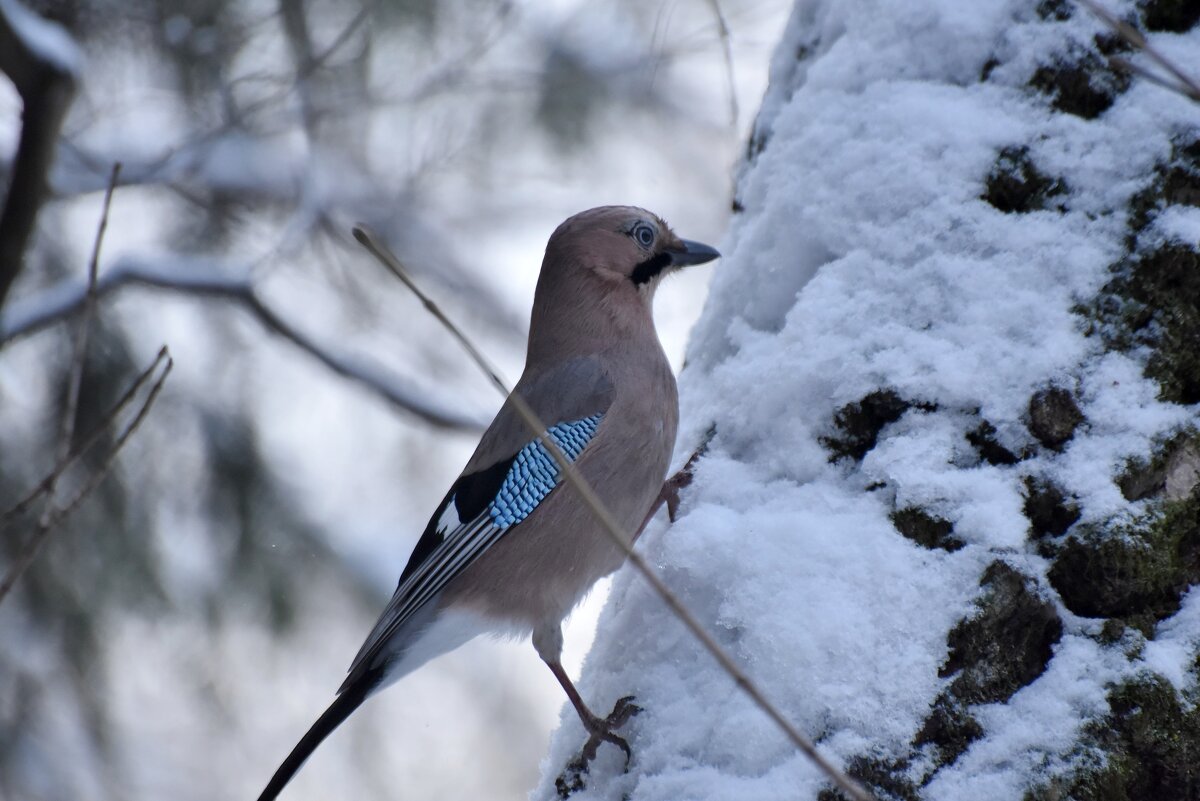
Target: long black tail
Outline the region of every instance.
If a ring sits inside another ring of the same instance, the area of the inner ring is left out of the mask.
[[[378,683],[379,677],[371,673],[362,676],[354,685],[345,689],[310,728],[277,770],[259,797],[257,801],[273,801],[290,781],[303,764],[326,737],[348,718],[366,699]]]

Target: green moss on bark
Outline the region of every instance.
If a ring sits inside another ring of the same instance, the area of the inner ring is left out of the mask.
[[[913,740],[913,745],[918,747],[931,746],[937,750],[933,755],[935,764],[939,769],[954,762],[967,750],[971,743],[983,736],[983,728],[961,700],[948,693],[942,693],[936,700],[929,716]]]
[[[1076,429],[1085,419],[1071,393],[1067,390],[1060,387],[1049,387],[1036,392],[1030,399],[1028,413],[1028,424],[1031,432],[1044,447],[1059,451],[1074,435]]]
[[[1066,21],[1072,17],[1074,9],[1070,0],[1040,0],[1036,10],[1037,15],[1043,20]]]
[[[1134,270],[1137,280],[1130,284],[1130,298],[1143,305],[1142,313],[1154,324],[1155,348],[1146,365],[1146,374],[1160,383],[1162,399],[1186,405],[1200,403],[1200,305],[1200,254],[1192,244],[1168,243],[1146,254],[1135,263]]]
[[[1062,179],[1050,177],[1038,169],[1031,159],[1028,148],[1023,146],[1005,148],[999,154],[985,182],[985,190],[981,198],[1000,211],[1007,213],[1025,213],[1050,208],[1052,199],[1066,194],[1067,189]],[[1062,205],[1053,206],[1061,211]]]
[[[1197,479],[1192,464],[1200,453],[1200,434],[1193,428],[1188,428],[1172,437],[1148,459],[1137,458],[1128,460],[1122,473],[1117,477],[1116,482],[1127,500],[1135,501],[1164,495],[1169,500],[1177,500],[1188,495],[1196,487]]]
[[[1118,684],[1108,693],[1109,713],[1086,727],[1080,744],[1081,766],[1070,775],[1028,791],[1025,801],[1168,801],[1193,801],[1200,798],[1200,708],[1180,697],[1168,680],[1157,674],[1150,673]]]
[[[836,411],[833,421],[837,434],[820,438],[821,444],[831,452],[831,462],[847,457],[859,462],[876,444],[880,433],[885,426],[898,420],[908,409],[915,408],[925,411],[933,411],[936,407],[930,404],[906,400],[892,389],[881,389],[866,395],[859,401],[845,405]]]
[[[1110,68],[1102,55],[1095,50],[1079,48],[1075,51],[1060,55],[1056,60],[1037,69],[1030,81],[1030,86],[1051,98],[1051,104],[1057,110],[1087,119],[1094,119],[1112,106],[1117,96],[1127,90],[1130,84],[1129,77]]]
[[[976,450],[984,461],[993,465],[1000,466],[1016,464],[1023,458],[1027,458],[1030,454],[1024,453],[1017,455],[1001,444],[995,437],[997,430],[988,420],[982,420],[979,425],[965,435],[966,439]]]
[[[1053,646],[1061,638],[1062,624],[1053,603],[1037,595],[1035,582],[1001,561],[994,561],[985,571],[980,583],[985,592],[978,601],[978,613],[956,625],[948,636],[949,656],[938,674],[943,677],[955,676],[948,690],[956,698],[968,704],[1003,702],[1042,674],[1051,658]]]
[[[1153,180],[1130,203],[1129,255],[1113,267],[1114,278],[1102,290],[1092,314],[1110,346],[1121,350],[1144,347],[1150,351],[1144,372],[1160,384],[1162,400],[1188,405],[1200,402],[1200,282],[1200,250],[1194,242],[1164,239],[1151,225],[1162,211],[1171,205],[1200,205],[1200,141],[1194,133],[1177,141],[1170,160],[1156,169]]]
[[[1141,0],[1138,4],[1144,25],[1149,31],[1183,33],[1200,23],[1200,4],[1193,0]]]
[[[851,759],[846,768],[846,773],[868,788],[874,797],[880,801],[921,801],[918,786],[906,776],[909,766],[906,760],[897,760],[858,756]],[[847,797],[837,789],[827,788],[818,793],[816,801],[848,801]]]
[[[890,516],[892,523],[903,536],[926,548],[933,549],[938,548],[952,552],[964,548],[964,542],[953,535],[953,525],[950,521],[931,515],[918,507],[906,507],[893,512]]]
[[[1053,604],[1038,594],[1035,581],[1001,561],[994,561],[985,571],[980,583],[983,592],[976,602],[977,612],[958,623],[948,635],[949,654],[938,675],[951,680],[947,688],[935,701],[928,716],[914,738],[913,745],[933,760],[926,777],[957,760],[985,731],[969,709],[974,704],[1003,702],[1043,673],[1062,634],[1062,624]]]
[[[1024,482],[1025,490],[1025,500],[1023,510],[1030,523],[1030,533],[1034,538],[1055,537],[1063,535],[1081,516],[1080,508],[1074,499],[1068,498],[1064,491],[1053,481],[1031,477],[1027,477]]]
[[[1131,620],[1144,615],[1160,621],[1178,611],[1182,594],[1190,585],[1200,582],[1200,489],[1183,500],[1158,502],[1138,520],[1108,530],[1092,526],[1071,537],[1059,548],[1049,571],[1049,580],[1072,613],[1087,617],[1113,617]]]

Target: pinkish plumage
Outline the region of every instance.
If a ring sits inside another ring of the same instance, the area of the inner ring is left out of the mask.
[[[492,502],[513,470],[517,455],[535,439],[508,400],[494,419],[460,476],[433,515],[404,572],[396,592],[355,659],[340,695],[289,755],[259,799],[274,799],[314,748],[368,696],[432,658],[487,630],[531,634],[538,651],[560,680],[589,730],[625,747],[582,702],[559,663],[562,620],[595,582],[621,565],[624,556],[570,487],[559,483],[546,493],[518,499],[514,508],[532,508],[514,524]],[[710,247],[678,238],[660,217],[637,207],[609,206],[587,210],[564,221],[550,237],[535,292],[525,370],[513,392],[522,396],[549,427],[595,419],[599,425],[563,430],[584,431],[575,465],[632,539],[636,536],[663,483],[676,436],[678,413],[676,383],[652,322],[652,299],[661,277],[679,266],[707,261],[719,255]]]

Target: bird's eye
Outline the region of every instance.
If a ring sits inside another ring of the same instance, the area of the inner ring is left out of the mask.
[[[649,248],[653,243],[655,238],[655,231],[651,226],[645,223],[638,223],[630,232],[632,237],[643,247]]]

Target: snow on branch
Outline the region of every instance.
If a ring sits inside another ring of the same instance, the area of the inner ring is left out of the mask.
[[[102,296],[130,284],[166,289],[190,295],[236,302],[252,313],[265,328],[287,339],[337,374],[360,384],[399,408],[441,428],[477,431],[482,429],[485,421],[477,415],[446,407],[400,377],[390,373],[380,366],[341,352],[301,331],[296,325],[261,298],[249,277],[233,275],[210,259],[172,255],[154,261],[141,257],[124,257],[97,279],[96,294]],[[83,281],[68,281],[16,304],[0,317],[0,344],[31,333],[74,314],[84,306],[88,285]]]
[[[0,215],[0,307],[22,267],[24,253],[41,204],[47,193],[47,178],[62,123],[74,93],[76,79],[82,59],[75,44],[61,28],[36,16],[14,0],[0,0],[0,68],[14,84],[23,102],[23,123],[6,200]]]

